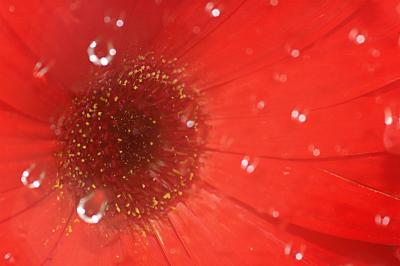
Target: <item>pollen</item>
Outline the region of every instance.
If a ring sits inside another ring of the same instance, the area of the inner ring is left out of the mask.
[[[185,197],[184,191],[189,190],[192,184],[197,181],[202,150],[206,136],[206,128],[202,122],[203,116],[199,99],[201,94],[185,83],[185,68],[176,66],[176,61],[150,55],[144,55],[131,60],[125,59],[122,63],[111,70],[96,74],[96,78],[90,83],[86,93],[75,98],[70,108],[64,115],[65,119],[59,136],[60,150],[56,155],[58,163],[57,183],[52,188],[57,189],[66,188],[78,201],[99,190],[104,192],[107,203],[104,218],[110,219],[121,217],[141,223],[145,220],[161,216]],[[189,128],[185,125],[188,118],[197,121],[194,127]]]

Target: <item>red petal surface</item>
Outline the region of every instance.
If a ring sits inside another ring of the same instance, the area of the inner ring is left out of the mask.
[[[0,256],[7,264],[26,265],[187,265],[293,265],[297,263],[309,265],[397,265],[400,256],[396,248],[400,243],[399,167],[400,163],[399,44],[400,9],[397,1],[279,1],[138,1],[6,0],[0,4],[0,138],[0,209]],[[153,219],[144,231],[134,225],[127,231],[113,231],[103,223],[88,226],[77,217],[73,199],[48,187],[56,173],[52,156],[58,147],[53,130],[58,114],[66,108],[76,93],[85,90],[91,72],[97,68],[88,61],[87,47],[94,39],[103,45],[110,40],[118,51],[115,61],[120,59],[119,55],[155,52],[172,58],[176,57],[187,65],[187,81],[203,93],[201,100],[209,133],[199,182],[165,219]],[[38,191],[29,189],[21,185],[20,176],[34,162],[37,168],[35,174],[46,168],[46,178]],[[115,26],[118,19],[125,21],[123,27]]]

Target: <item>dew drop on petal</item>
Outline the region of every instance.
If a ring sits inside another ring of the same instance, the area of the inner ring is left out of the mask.
[[[292,110],[291,115],[292,119],[298,119],[298,118],[300,114],[300,112],[299,111],[295,109],[296,110]]]
[[[218,8],[214,8],[213,10],[212,8],[211,15],[214,17],[219,17],[221,13],[221,12]]]
[[[97,224],[103,217],[107,206],[107,202],[101,192],[92,192],[92,193],[85,197],[81,198],[76,209],[76,211],[79,217],[85,222],[91,224]]]
[[[89,61],[95,65],[100,66],[107,66],[113,59],[117,52],[117,51],[113,46],[111,42],[108,42],[107,46],[108,48],[107,52],[105,56],[100,56],[100,57],[96,54],[95,50],[98,46],[98,42],[96,41],[92,41],[89,45],[87,49],[87,53],[88,55]]]
[[[195,34],[199,34],[200,32],[200,27],[198,26],[194,26],[192,30],[193,33]]]
[[[195,124],[196,123],[192,120],[187,120],[186,125],[188,128],[192,128]]]
[[[284,250],[284,254],[287,255],[287,256],[291,254],[292,247],[291,244],[287,244],[286,246],[285,244]]]
[[[285,83],[287,80],[287,75],[282,73],[275,72],[273,75],[273,79],[278,82],[283,83]]]
[[[48,73],[50,66],[46,66],[43,62],[39,61],[35,64],[35,65],[33,69],[33,76],[36,78],[40,78],[44,77],[46,73]]]
[[[307,118],[307,116],[303,114],[300,114],[298,118],[298,120],[301,124],[302,123],[306,122]]]
[[[107,24],[111,22],[111,17],[109,16],[105,16],[103,20],[105,21],[103,22]]]
[[[10,5],[8,9],[10,13],[14,13],[16,8],[15,7],[14,5]]]
[[[8,253],[5,253],[3,257],[7,264],[13,264],[15,263],[15,259],[12,254],[11,252],[6,252]]]
[[[273,209],[271,211],[271,216],[274,218],[279,218],[280,214],[281,213],[277,210]]]
[[[265,105],[265,102],[263,101],[259,101],[257,104],[257,108],[260,110],[264,109]]]
[[[120,19],[117,19],[116,24],[115,22],[116,26],[120,28],[124,26],[124,20]]]
[[[397,115],[393,115],[393,111],[390,109],[386,109],[385,111],[384,118],[384,122],[386,126],[383,133],[383,143],[385,148],[387,152],[394,154],[400,154],[400,113]]]
[[[271,6],[276,7],[278,4],[278,0],[270,0],[269,2]]]
[[[290,55],[294,58],[298,58],[300,55],[300,51],[297,49],[293,49],[290,51]]]
[[[258,162],[258,159],[256,159],[250,160],[250,157],[248,156],[244,156],[244,157],[241,161],[241,168],[249,174],[252,174],[255,170],[257,166]]]
[[[241,167],[242,169],[246,169],[249,164],[249,158],[250,157],[246,156],[242,159],[241,163]]]
[[[295,259],[299,261],[303,259],[303,254],[301,252],[297,252],[295,255]]]
[[[22,172],[20,180],[24,186],[30,189],[36,189],[40,187],[43,180],[46,176],[46,172],[44,171],[39,172],[41,173],[33,173],[33,172],[36,168],[36,164],[32,164],[31,166]]]
[[[364,34],[360,33],[359,29],[355,28],[351,29],[348,36],[351,41],[358,45],[364,44],[366,41],[366,36]]]
[[[378,226],[387,227],[389,225],[390,221],[391,220],[389,216],[377,214],[375,217],[375,224]]]

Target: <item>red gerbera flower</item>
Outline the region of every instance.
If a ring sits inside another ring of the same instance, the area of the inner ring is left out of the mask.
[[[399,263],[400,195],[400,163],[399,48],[400,4],[396,1],[279,1],[194,1],[160,0],[153,1],[5,0],[0,5],[1,70],[0,109],[1,126],[0,189],[0,260],[2,265],[258,265],[394,265]]]

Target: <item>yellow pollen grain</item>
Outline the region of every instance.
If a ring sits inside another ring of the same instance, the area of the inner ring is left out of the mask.
[[[163,198],[166,199],[170,199],[171,198],[171,194],[169,192],[165,194],[164,194]]]

